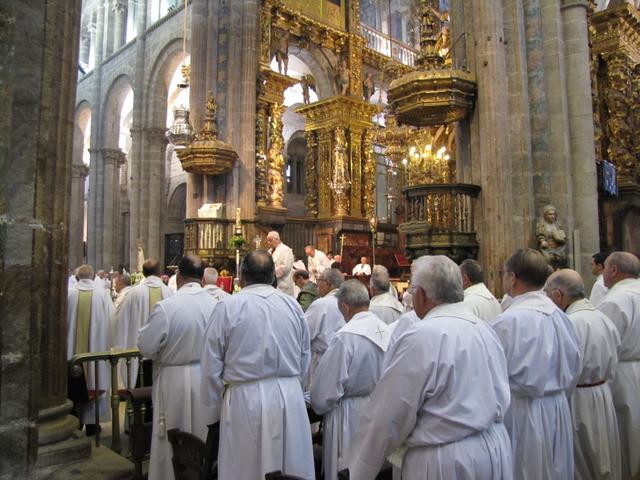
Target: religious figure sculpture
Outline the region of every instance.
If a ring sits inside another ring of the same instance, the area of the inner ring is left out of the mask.
[[[278,72],[281,74],[287,75],[288,65],[288,49],[289,45],[288,40],[288,34],[284,31],[274,35],[275,56],[278,66]]]
[[[555,268],[561,268],[566,266],[567,257],[566,250],[566,234],[557,219],[557,209],[552,205],[546,205],[542,211],[542,215],[538,220],[536,224],[536,237],[538,244],[538,249],[545,257],[550,265]]]
[[[332,181],[330,185],[334,193],[335,207],[334,215],[343,216],[348,215],[349,205],[349,201],[348,192],[351,182],[349,178],[347,154],[347,144],[345,135],[345,131],[343,127],[339,127],[335,129],[335,139],[333,149],[333,154],[334,168]]]
[[[314,76],[306,74],[301,77],[300,83],[302,88],[303,98],[303,104],[310,104],[310,90],[313,90],[317,94]]]
[[[371,72],[367,72],[364,79],[363,84],[363,98],[368,102],[373,95],[375,91],[375,86]]]
[[[349,71],[346,59],[342,58],[339,63],[337,71],[335,81],[337,86],[338,94],[343,95],[347,95],[348,92],[350,79],[349,78]]]

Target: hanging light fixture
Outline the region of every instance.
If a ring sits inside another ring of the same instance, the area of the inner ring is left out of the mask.
[[[174,120],[171,126],[166,132],[166,136],[169,142],[177,148],[184,148],[192,142],[193,138],[193,129],[190,123],[190,112],[188,106],[180,105],[174,108]],[[181,89],[185,89],[189,88],[190,66],[186,61],[186,43],[187,29],[188,7],[188,0],[184,0],[183,31],[183,36],[182,57],[183,59],[181,68],[182,80],[178,82],[177,87]]]

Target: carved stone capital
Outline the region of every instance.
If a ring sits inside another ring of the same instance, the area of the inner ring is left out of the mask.
[[[168,143],[168,139],[166,137],[166,129],[160,128],[150,128],[152,127],[143,129],[144,132],[149,141],[153,143],[162,143],[162,145],[166,145]]]
[[[89,165],[82,163],[78,164],[72,164],[72,177],[75,178],[85,178],[88,176],[89,172]]]
[[[119,149],[103,148],[101,150],[103,158],[105,164],[109,165],[113,165],[117,167],[121,165],[126,162],[126,155],[123,151]]]

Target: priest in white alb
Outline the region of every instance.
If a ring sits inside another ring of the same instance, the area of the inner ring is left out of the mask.
[[[479,262],[471,259],[466,259],[460,265],[464,291],[464,304],[477,316],[486,321],[493,321],[502,311],[501,305],[484,283],[484,272]]]
[[[404,307],[395,294],[395,289],[391,288],[390,280],[388,270],[382,265],[375,265],[369,283],[371,294],[371,299],[369,309],[385,323],[389,325],[396,321],[404,312]]]
[[[342,273],[336,269],[327,269],[321,274],[318,280],[318,290],[321,297],[313,302],[308,308],[305,313],[310,335],[311,363],[306,376],[304,384],[305,391],[309,390],[315,370],[319,362],[336,332],[345,325],[344,318],[338,307],[336,293],[344,281]]]
[[[138,330],[147,323],[151,312],[156,303],[174,294],[160,279],[161,271],[160,263],[156,259],[150,258],[143,262],[142,270],[145,278],[131,289],[120,304],[116,315],[115,330],[115,347],[123,349],[137,348]],[[135,388],[138,377],[138,359],[133,359],[130,367],[128,380],[126,366],[122,361],[120,368],[121,381],[126,387]],[[149,379],[145,379],[145,384],[150,384]]]
[[[503,350],[497,337],[488,324],[474,315],[462,304],[463,290],[459,267],[445,256],[425,256],[415,260],[412,270],[413,303],[415,311],[405,315],[417,317],[409,322],[398,321],[407,327],[393,335],[385,357],[382,374],[371,397],[368,407],[361,416],[351,448],[349,467],[351,480],[373,480],[387,457],[400,468],[403,480],[452,479],[510,479],[512,475],[511,447],[503,421],[510,399],[507,369]]]
[[[156,480],[173,480],[172,450],[167,434],[168,430],[176,428],[195,435],[205,442],[208,424],[214,423],[214,412],[202,403],[200,388],[201,384],[201,370],[200,361],[203,339],[209,319],[217,301],[201,287],[200,282],[204,273],[204,266],[200,258],[188,255],[182,258],[178,267],[177,280],[178,291],[172,296],[160,301],[155,305],[148,322],[139,331],[138,346],[142,355],[153,360],[153,376],[152,399],[154,407],[149,470],[149,478]]]
[[[316,369],[310,391],[310,402],[313,409],[319,414],[324,415],[323,428],[323,468],[325,480],[337,480],[339,472],[349,466],[351,442],[361,414],[366,411],[370,396],[381,374],[383,361],[390,337],[390,327],[369,310],[369,294],[365,286],[357,280],[349,280],[342,284],[336,295],[339,307],[347,323],[334,336]]]
[[[310,362],[309,333],[301,308],[293,298],[272,287],[275,275],[275,269],[272,257],[265,251],[253,251],[244,257],[240,270],[241,290],[218,303],[213,312],[205,335],[201,362],[203,374],[202,397],[204,403],[214,408],[215,418],[220,420],[220,429],[218,463],[218,479],[256,480],[264,479],[266,473],[280,470],[285,474],[311,479],[315,477],[310,427],[302,389],[302,380]]]
[[[603,273],[605,268],[604,265],[609,253],[599,252],[592,255],[591,264],[591,273],[597,278],[590,293],[589,299],[592,305],[597,307],[599,303],[606,294],[608,290],[604,283]]]
[[[113,304],[108,292],[101,284],[94,281],[94,271],[90,265],[82,265],[77,270],[78,281],[68,293],[67,324],[67,360],[71,359],[76,354],[107,351],[111,346],[111,324],[114,312]],[[95,371],[93,363],[84,364],[84,369],[89,397],[94,399],[99,397],[99,422],[105,422],[110,420],[109,395],[110,379],[108,362],[98,362],[99,380],[96,386]],[[94,433],[98,427],[95,423],[95,399],[88,403],[74,406],[82,424],[87,424],[86,430],[88,434]]]
[[[640,278],[640,262],[636,256],[628,252],[614,252],[607,257],[603,274],[605,286],[609,289],[606,295],[598,305],[598,309],[611,319],[620,334],[621,340],[618,369],[611,385],[614,404],[616,409],[621,441],[622,467],[622,478],[636,478],[640,473]]]
[[[331,267],[331,262],[327,256],[323,251],[317,249],[312,245],[307,245],[305,248],[305,253],[307,256],[307,269],[310,275],[310,280],[316,284],[320,274],[325,270]]]
[[[280,240],[279,232],[272,231],[268,233],[266,240],[269,247],[269,252],[272,256],[275,266],[275,272],[277,283],[277,288],[284,293],[294,297],[293,266],[295,258],[292,250]]]
[[[579,339],[572,322],[542,291],[549,272],[548,264],[541,253],[532,249],[520,249],[504,263],[502,275],[503,288],[512,299],[507,309],[491,323],[503,345],[507,360],[512,397],[511,406],[505,418],[505,423],[509,432],[513,450],[514,480],[574,479],[573,435],[571,414],[566,393],[573,391],[582,370]]]
[[[619,334],[610,319],[596,309],[585,296],[583,279],[575,270],[564,269],[555,272],[547,280],[544,291],[555,304],[566,313],[573,324],[579,337],[582,356],[582,370],[577,387],[571,395],[570,400],[574,437],[575,479],[580,480],[605,479],[621,480],[620,440],[615,409],[609,383],[614,378],[618,364]]]

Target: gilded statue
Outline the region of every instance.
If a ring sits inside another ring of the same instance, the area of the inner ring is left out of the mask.
[[[333,178],[331,184],[331,188],[334,192],[335,208],[335,214],[341,216],[348,215],[349,199],[348,192],[351,182],[350,183],[347,161],[347,147],[345,134],[345,130],[342,126],[335,129],[335,137],[333,151],[334,168],[333,173]]]
[[[314,77],[310,74],[306,74],[301,77],[300,84],[302,88],[303,98],[303,104],[310,104],[310,90],[313,90],[317,94],[316,86]]]
[[[284,170],[285,164],[283,155],[282,120],[283,106],[279,104],[275,104],[272,109],[270,127],[270,143],[268,155],[269,160],[268,175],[269,198],[271,207],[282,207],[284,196]]]
[[[543,208],[542,213],[536,224],[536,237],[539,251],[544,255],[548,263],[555,268],[561,268],[566,266],[567,259],[566,248],[566,234],[557,219],[557,209],[552,205],[548,205]]]
[[[367,129],[363,136],[362,151],[364,167],[363,204],[365,216],[368,218],[373,218],[375,211],[375,195],[376,173],[376,163],[373,150],[373,133],[372,129]]]
[[[436,44],[435,48],[438,56],[442,59],[443,63],[447,66],[451,66],[451,58],[450,53],[451,45],[450,30],[448,25],[444,24],[442,27],[440,32],[437,36]]]
[[[289,45],[288,34],[287,32],[280,31],[274,35],[274,41],[275,57],[277,62],[278,68],[278,72],[281,74],[287,75],[288,65],[288,49]]]
[[[347,62],[345,58],[341,58],[338,66],[335,79],[337,88],[338,94],[343,95],[347,95],[348,93],[350,80],[348,67]]]
[[[372,96],[374,95],[375,91],[375,85],[373,79],[372,72],[367,72],[363,81],[363,94],[364,100],[369,101]]]
[[[305,167],[305,183],[307,194],[306,192],[305,204],[308,214],[313,217],[317,217],[318,213],[318,184],[317,180],[318,176],[317,165],[317,157],[318,153],[317,148],[317,140],[314,132],[308,131],[306,132],[307,146],[307,155]]]

